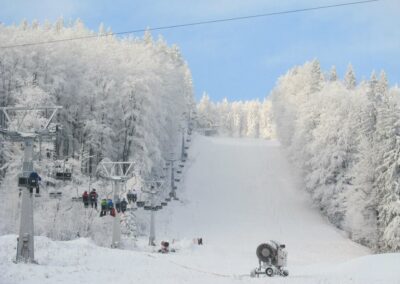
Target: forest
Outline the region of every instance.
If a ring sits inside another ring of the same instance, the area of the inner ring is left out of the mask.
[[[29,24],[24,20],[20,25],[8,26],[0,25],[0,41],[3,46],[31,42],[54,41],[76,37],[93,36],[84,40],[55,42],[49,44],[0,49],[0,106],[26,106],[59,105],[64,107],[59,113],[55,122],[61,124],[53,148],[55,159],[74,158],[80,160],[81,172],[90,176],[94,175],[98,163],[104,158],[116,161],[135,160],[143,176],[157,174],[164,165],[164,158],[173,151],[191,112],[195,107],[193,94],[191,73],[177,46],[169,46],[162,37],[153,40],[151,33],[146,32],[143,38],[130,37],[122,39],[109,34],[113,31],[100,25],[98,32],[89,31],[80,20],[67,23],[61,18],[54,24],[47,22],[41,25],[36,22]],[[11,154],[10,147],[5,147],[5,140],[0,140],[0,174],[4,177]],[[0,115],[0,125],[5,125],[5,117]]]
[[[355,72],[350,64],[343,80],[339,80],[334,66],[327,74],[322,71],[318,60],[314,60],[293,68],[280,78],[271,94],[273,115],[276,126],[277,135],[294,167],[300,171],[305,187],[310,194],[314,203],[329,220],[339,228],[345,230],[352,239],[379,252],[400,250],[400,127],[399,101],[400,93],[398,86],[389,87],[384,70],[377,76],[373,71],[369,80],[363,80],[357,83]]]

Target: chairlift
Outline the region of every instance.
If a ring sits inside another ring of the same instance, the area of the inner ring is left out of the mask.
[[[176,178],[175,177],[175,182],[180,182],[180,179]]]
[[[167,206],[168,203],[166,202],[161,202],[161,206]]]
[[[166,203],[167,202],[170,202],[172,200],[170,199],[172,198],[169,197],[165,198]]]
[[[61,198],[62,196],[62,192],[50,192],[49,195],[50,198]]]
[[[21,187],[29,187],[28,180],[28,178],[26,177],[19,177],[18,180],[18,186]]]
[[[186,142],[189,142],[187,143],[191,142],[191,139],[186,139]]]
[[[162,205],[159,205],[155,206],[156,210],[161,210],[163,206]]]
[[[59,160],[55,161],[55,167],[54,174],[54,178],[58,180],[68,180],[68,181],[72,179],[72,169],[70,164],[66,163],[68,160],[66,159],[65,161],[61,160]]]
[[[62,180],[69,180],[67,181],[71,180],[72,176],[72,173],[66,172],[56,172],[55,177],[55,179]]]
[[[182,159],[181,162],[184,163],[186,162],[186,159]]]
[[[187,146],[185,146],[184,149],[187,150],[190,148]]]
[[[144,207],[143,205],[143,209],[147,211],[150,210],[152,210],[153,207],[149,205],[145,205]]]
[[[179,167],[183,168],[184,166],[184,164],[180,164]]]
[[[137,207],[141,207],[140,208],[145,206],[145,202],[143,201],[137,201],[136,203]]]
[[[51,187],[55,187],[56,185],[56,183],[50,180],[46,180],[46,186]]]
[[[174,186],[173,189],[176,190],[177,188],[177,186]]]
[[[179,174],[183,173],[182,172],[182,170],[177,170],[176,172]]]

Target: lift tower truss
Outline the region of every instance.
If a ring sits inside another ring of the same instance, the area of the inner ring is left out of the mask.
[[[23,187],[21,201],[21,210],[19,234],[17,247],[16,262],[35,262],[34,257],[34,226],[33,203],[33,190],[27,181],[30,175],[33,171],[33,145],[36,139],[40,137],[41,140],[51,139],[57,132],[49,130],[50,123],[61,106],[39,106],[37,107],[0,107],[0,113],[4,114],[5,120],[4,125],[0,125],[0,133],[4,135],[9,140],[15,142],[23,142],[25,146],[22,173],[19,178],[19,186]],[[25,124],[28,113],[39,113],[44,111],[48,116],[29,116],[29,126]]]
[[[119,197],[121,186],[124,183],[131,177],[134,175],[134,162],[101,162],[101,169],[103,177],[113,182],[114,194],[114,202],[119,199]],[[121,237],[120,214],[116,210],[115,216],[113,222],[113,229],[112,242],[111,247],[116,248],[120,247],[121,241]]]

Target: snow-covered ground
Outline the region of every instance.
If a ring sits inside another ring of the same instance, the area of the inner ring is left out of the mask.
[[[211,138],[198,136],[195,140],[191,149],[183,185],[178,192],[181,202],[176,202],[157,214],[157,240],[175,240],[176,254],[159,254],[146,247],[146,239],[139,239],[136,250],[121,250],[99,247],[86,238],[65,242],[52,241],[44,237],[35,237],[36,258],[39,264],[13,264],[12,259],[15,255],[16,235],[0,236],[0,283],[137,283],[263,283],[267,282],[278,283],[400,283],[400,254],[371,255],[369,250],[348,240],[345,234],[335,228],[312,207],[296,176],[287,163],[277,142],[271,141],[245,139]],[[285,278],[275,277],[271,279],[251,279],[248,274],[258,263],[255,253],[257,245],[272,238],[286,244],[289,255],[288,261],[289,277]],[[192,238],[203,237],[204,246],[193,245]]]

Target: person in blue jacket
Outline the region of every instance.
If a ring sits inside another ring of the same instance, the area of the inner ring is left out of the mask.
[[[111,212],[114,207],[114,205],[111,199],[108,199],[107,204],[108,209],[110,213],[111,213]]]
[[[39,182],[41,181],[41,177],[36,173],[38,172],[31,172],[30,176],[29,174],[29,181],[31,194],[34,186],[36,189],[36,194],[39,194]]]

